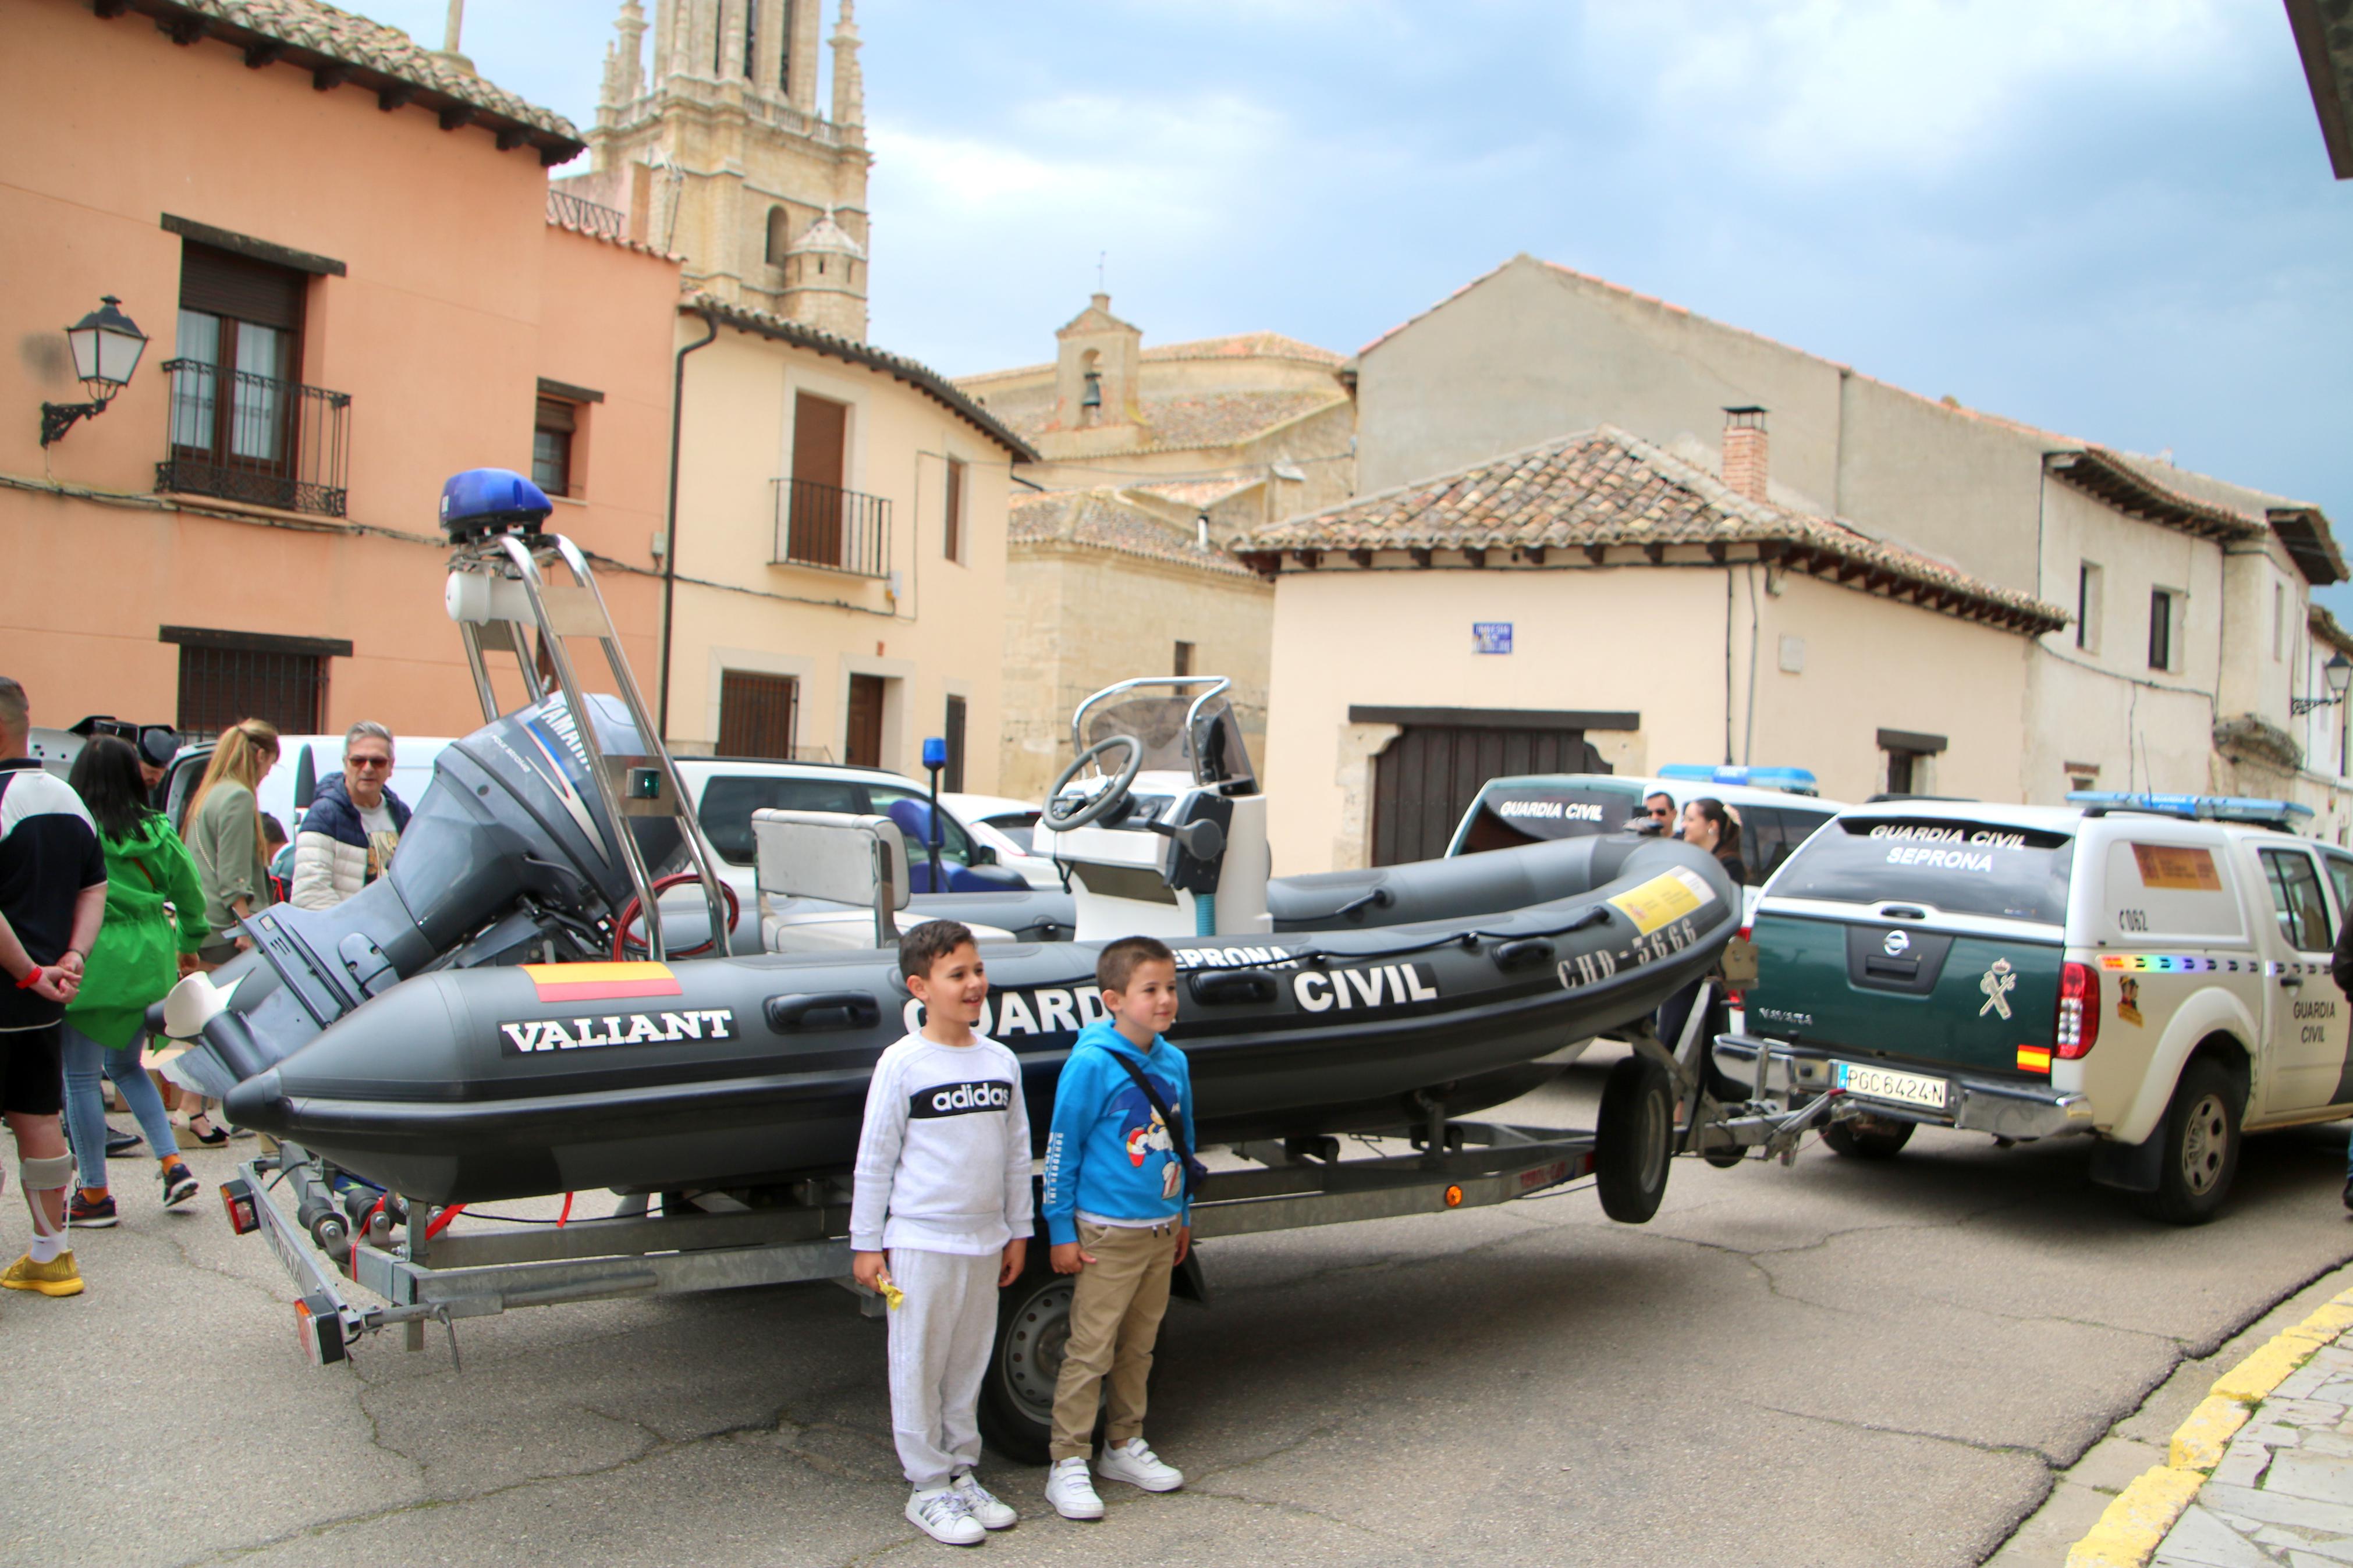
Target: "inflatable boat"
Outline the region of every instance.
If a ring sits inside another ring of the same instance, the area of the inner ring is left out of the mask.
[[[255,951],[181,984],[159,1011],[164,1033],[200,1043],[190,1062],[239,1125],[268,1131],[406,1198],[441,1205],[592,1189],[751,1188],[847,1169],[874,1058],[921,1017],[898,976],[891,937],[933,910],[906,894],[908,845],[894,820],[755,813],[763,905],[815,896],[873,909],[874,944],[858,952],[666,953],[659,932],[665,883],[693,883],[709,900],[703,931],[731,929],[710,856],[611,637],[617,695],[582,693],[568,659],[554,659],[554,686],[444,751],[385,877],[332,910],[268,910],[244,925]],[[1177,954],[1185,996],[1172,1037],[1191,1058],[1201,1142],[1294,1138],[1419,1124],[1511,1099],[1549,1074],[1539,1060],[1642,1016],[1708,969],[1737,924],[1738,893],[1710,857],[1678,843],[1627,835],[1571,839],[1449,860],[1289,879],[1269,877],[1264,805],[1220,680],[1181,678],[1124,683],[1087,700],[1072,721],[1077,756],[1049,798],[1037,841],[1070,870],[1072,941],[1020,941],[1021,910],[1008,904],[984,949],[992,991],[982,1028],[1021,1057],[1033,1128],[1043,1133],[1061,1059],[1100,1007],[1092,972],[1103,942],[1138,931],[1162,936]],[[448,598],[490,709],[481,648],[546,646],[603,607],[578,552],[538,530],[525,480],[498,511],[459,478],[443,511],[459,543]],[[575,581],[551,584],[543,569],[560,561]]]

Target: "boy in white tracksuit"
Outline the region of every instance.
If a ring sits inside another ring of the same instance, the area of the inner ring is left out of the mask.
[[[896,1294],[888,1321],[893,1438],[913,1492],[905,1510],[909,1521],[943,1543],[976,1544],[1018,1516],[980,1486],[971,1472],[981,1450],[976,1407],[994,1338],[999,1289],[1020,1277],[1033,1222],[1030,1137],[1018,1058],[1003,1046],[972,1031],[987,995],[985,967],[967,927],[938,920],[913,928],[901,942],[900,963],[909,991],[926,1007],[923,1026],[884,1050],[871,1079],[857,1158],[850,1228],[854,1276],[863,1286]]]

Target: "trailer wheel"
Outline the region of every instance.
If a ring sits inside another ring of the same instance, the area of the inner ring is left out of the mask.
[[[1039,1269],[1029,1271],[1002,1295],[998,1327],[977,1412],[983,1437],[993,1449],[1019,1464],[1042,1465],[1047,1462],[1054,1394],[1067,1344],[1073,1279]]]
[[[1843,1156],[1871,1160],[1893,1160],[1910,1140],[1915,1124],[1887,1118],[1863,1117],[1831,1123],[1822,1130],[1823,1142],[1835,1152]]]
[[[2242,1092],[2232,1076],[2214,1061],[2202,1058],[2192,1060],[2181,1074],[2160,1131],[2163,1140],[2157,1190],[2139,1198],[2145,1213],[2177,1225],[2200,1225],[2219,1213],[2234,1178],[2241,1142]]]
[[[1662,1198],[1673,1148],[1674,1099],[1666,1070],[1647,1058],[1633,1055],[1614,1065],[1605,1081],[1597,1124],[1595,1166],[1598,1192],[1606,1215],[1620,1223],[1641,1224],[1654,1215]]]

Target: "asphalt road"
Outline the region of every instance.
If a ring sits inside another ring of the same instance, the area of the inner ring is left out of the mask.
[[[985,1460],[983,1475],[1026,1519],[982,1549],[992,1562],[1269,1563],[1732,1563],[1974,1564],[1997,1547],[2073,1461],[2187,1357],[2206,1354],[2300,1286],[2353,1257],[2353,1226],[2338,1205],[2345,1131],[2324,1127],[2251,1142],[2232,1209],[2202,1230],[2155,1226],[2085,1180],[2082,1147],[1995,1149],[1982,1137],[1925,1133],[1893,1164],[1861,1164],[1810,1144],[1792,1167],[1677,1163],[1662,1212],[1646,1227],[1610,1225],[1587,1189],[1492,1210],[1219,1242],[1206,1252],[1215,1304],[1171,1309],[1149,1434],[1191,1484],[1168,1497],[1106,1486],[1107,1521],[1070,1525],[1043,1508],[1041,1471]],[[259,1237],[234,1238],[209,1194],[183,1213],[160,1212],[146,1165],[124,1166],[122,1226],[78,1236],[86,1295],[0,1301],[0,1563],[72,1563],[814,1564],[924,1561],[949,1553],[910,1530],[888,1434],[881,1327],[830,1285],[524,1310],[462,1325],[462,1374],[437,1331],[421,1355],[386,1336],[324,1372],[300,1360],[283,1277]],[[1519,1121],[1583,1122],[1597,1095],[1605,1055],[1508,1111]],[[0,1210],[0,1244],[20,1247],[26,1221],[13,1193]],[[223,1175],[228,1155],[199,1151],[199,1174]]]

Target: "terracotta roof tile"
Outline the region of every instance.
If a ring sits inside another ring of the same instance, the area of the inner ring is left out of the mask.
[[[400,30],[317,0],[134,0],[134,9],[237,42],[239,33],[285,45],[421,89],[574,144],[566,157],[581,150],[580,135],[570,121],[448,63]]]
[[[1029,495],[1009,506],[1008,535],[1009,547],[1063,541],[1230,577],[1255,578],[1257,574],[1224,549],[1199,547],[1192,536],[1120,498],[1114,489],[1054,491]]]
[[[1299,360],[1336,367],[1345,361],[1341,354],[1274,331],[1256,331],[1159,345],[1143,350],[1142,358],[1146,362],[1209,359],[1282,358]]]
[[[1917,552],[1871,536],[1850,524],[1746,500],[1725,488],[1715,477],[1615,427],[1602,426],[1310,514],[1244,529],[1234,545],[1244,555],[1299,551],[1577,549],[1615,545],[1755,545],[1829,576],[1927,602],[1947,613],[2004,621],[2040,633],[2068,624],[2063,608],[1989,584]]]

